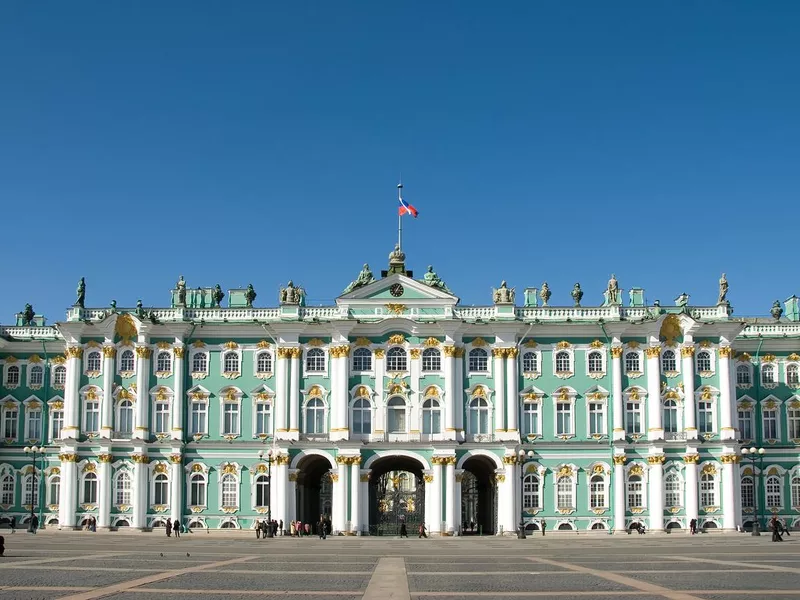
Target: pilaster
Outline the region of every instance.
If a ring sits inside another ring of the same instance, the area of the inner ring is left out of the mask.
[[[722,493],[723,529],[731,531],[736,530],[737,520],[736,484],[737,480],[735,471],[739,458],[736,454],[731,453],[721,455],[720,459],[722,463],[722,479],[721,483],[722,489]]]
[[[458,398],[456,394],[456,383],[455,346],[443,346],[444,364],[443,362],[444,380],[444,400],[445,404],[444,409],[444,426],[445,439],[454,440],[457,438],[457,433],[456,414]]]
[[[506,429],[505,370],[505,356],[506,348],[492,348],[493,364],[494,395],[495,436],[503,439]]]
[[[148,469],[149,457],[140,451],[131,455],[131,459],[134,463],[133,474],[133,487],[132,491],[133,501],[133,521],[132,528],[142,530],[146,528],[147,496]]]
[[[518,515],[516,511],[517,499],[518,494],[516,488],[516,468],[515,470],[516,458],[514,455],[507,455],[503,457],[504,468],[502,472],[498,471],[495,476],[497,482],[498,492],[498,499],[500,510],[498,517],[498,524],[504,535],[512,535],[516,530]]]
[[[348,403],[348,381],[347,370],[350,347],[346,345],[332,346],[329,350],[331,361],[331,422],[330,437],[331,441],[347,440],[349,436],[349,430],[347,421]]]
[[[276,388],[274,412],[274,430],[276,439],[286,439],[288,435],[287,413],[288,399],[288,378],[289,360],[292,350],[291,348],[280,347],[276,349],[277,358],[276,365]]]
[[[698,488],[697,465],[699,461],[699,455],[695,452],[687,450],[687,454],[683,457],[685,465],[684,473],[686,517],[687,521],[693,518],[698,518]]]
[[[104,345],[102,349],[103,357],[103,395],[101,409],[101,419],[100,434],[102,438],[111,439],[113,432],[113,388],[115,369],[115,364],[116,348],[112,345]],[[98,526],[104,527],[108,525],[103,526],[98,523]]]
[[[664,438],[664,433],[662,421],[662,413],[660,385],[661,381],[660,376],[660,358],[661,348],[658,346],[652,346],[645,349],[646,359],[648,399],[647,400],[648,440],[659,440]]]
[[[518,424],[519,420],[519,391],[518,366],[518,356],[519,352],[518,348],[506,348],[506,393],[507,415],[507,428],[508,434],[507,439],[511,441],[519,441],[520,437]]]
[[[454,485],[453,504],[455,512],[455,527],[456,531],[461,532],[461,486],[463,479],[464,469],[456,469],[454,472]]]
[[[276,499],[274,508],[271,512],[271,518],[279,522],[283,520],[285,527],[288,522],[287,515],[288,492],[288,469],[290,460],[288,454],[279,454],[273,458],[273,473],[270,481],[270,485],[275,485],[275,493]],[[294,498],[290,499],[293,503]]]
[[[362,532],[361,509],[361,504],[362,500],[361,491],[360,472],[361,456],[350,457],[350,492],[351,496],[350,501],[350,522],[350,531],[358,535]]]
[[[347,469],[348,457],[342,456],[336,456],[337,472],[331,475],[333,482],[332,528],[334,533],[340,533],[345,532],[346,528],[347,490]]]
[[[454,400],[455,416],[456,438],[459,441],[465,441],[464,412],[465,401],[464,392],[464,347],[455,347],[455,363],[456,371]]]
[[[186,404],[184,400],[185,386],[185,365],[184,367],[185,346],[181,345],[176,345],[173,350],[174,354],[174,363],[173,367],[174,379],[174,392],[172,400],[171,413],[172,422],[171,429],[171,438],[177,441],[183,439],[183,429],[185,417],[184,413]]]
[[[685,430],[687,439],[697,439],[698,435],[696,424],[696,406],[695,389],[694,366],[694,359],[695,347],[692,345],[685,345],[681,347],[684,402],[684,416]]]
[[[729,346],[721,346],[718,351],[719,388],[720,392],[719,400],[720,404],[720,435],[722,440],[733,440],[737,438],[737,433],[734,423],[733,416],[735,413],[735,394],[732,394],[731,381],[731,362],[732,348]]]
[[[59,502],[59,528],[73,529],[76,525],[77,491],[77,465],[78,457],[77,452],[66,450],[59,454],[61,474],[61,486]]]
[[[62,436],[66,439],[78,439],[80,431],[79,406],[79,391],[81,371],[81,362],[83,351],[82,347],[78,346],[68,346],[65,350],[66,360],[66,377],[64,393],[64,425],[62,429]],[[75,520],[74,515],[72,519],[73,525]]]
[[[291,348],[290,369],[290,381],[289,418],[289,424],[288,439],[295,440],[299,440],[300,393],[300,359],[302,355],[302,348],[298,347]]]
[[[169,456],[170,464],[170,515],[173,522],[182,523],[183,517],[183,496],[182,492],[184,488],[183,475],[183,456],[178,453],[174,453]],[[175,398],[178,397],[176,393]]]
[[[135,408],[135,426],[133,434],[133,439],[146,440],[149,438],[149,392],[150,360],[152,351],[147,345],[139,345],[135,348],[137,359],[136,389],[137,398]],[[134,515],[134,522],[136,519]]]
[[[455,499],[455,474],[456,456],[446,457],[445,468],[445,492],[446,498],[445,511],[446,533],[453,536],[458,527],[458,523],[456,519],[456,514],[457,506],[460,510],[460,502],[456,506]]]
[[[97,526],[102,529],[108,529],[110,526],[110,514],[112,499],[112,473],[111,464],[113,460],[112,456],[107,450],[103,450],[98,456],[99,461],[98,476],[98,507]]]
[[[665,461],[665,454],[653,454],[648,457],[649,468],[648,481],[650,523],[649,527],[651,531],[655,532],[664,530],[664,511],[663,478],[663,465]]]
[[[627,457],[623,454],[617,454],[613,456],[614,470],[613,481],[614,503],[614,533],[626,533],[625,516],[625,471],[624,467]]]
[[[621,346],[612,346],[610,351],[612,359],[612,390],[613,440],[625,440],[623,395],[622,391],[622,367],[621,360],[623,349]],[[624,528],[624,511],[623,513],[623,530]]]

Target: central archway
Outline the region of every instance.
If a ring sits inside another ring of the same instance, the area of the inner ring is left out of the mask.
[[[423,465],[417,460],[408,456],[391,455],[378,458],[372,466],[369,482],[369,535],[386,535],[395,536],[400,534],[401,526],[405,524],[408,532],[416,533],[420,524],[425,521],[425,485],[423,475]]]
[[[497,529],[497,499],[495,477],[495,464],[490,458],[480,455],[468,457],[463,464],[464,472],[461,485],[461,519],[462,531],[464,535],[494,535]]]
[[[309,454],[301,458],[297,464],[298,468],[296,492],[297,519],[304,523],[308,523],[315,529],[322,515],[329,522],[332,512],[332,483],[330,475],[331,465],[327,457],[313,454]]]

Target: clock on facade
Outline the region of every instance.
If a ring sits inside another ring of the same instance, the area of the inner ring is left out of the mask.
[[[389,292],[390,290],[391,295],[395,297],[399,297],[403,295],[404,291],[404,287],[400,284],[396,283],[391,286]]]

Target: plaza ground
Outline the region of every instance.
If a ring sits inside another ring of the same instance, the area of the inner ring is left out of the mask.
[[[232,535],[194,533],[176,541],[158,533],[93,534],[86,532],[42,532],[36,535],[5,530],[6,556],[0,560],[0,597],[7,600],[63,598],[73,600],[108,598],[119,600],[195,597],[204,600],[229,600],[256,597],[289,597],[298,600],[363,600],[490,598],[557,598],[561,600],[594,600],[621,598],[628,600],[742,600],[747,599],[800,600],[800,536],[791,536],[783,544],[771,543],[768,534],[757,539],[748,535],[582,536],[533,536],[524,541],[511,538],[465,538],[431,539],[351,538],[258,540],[243,532]]]

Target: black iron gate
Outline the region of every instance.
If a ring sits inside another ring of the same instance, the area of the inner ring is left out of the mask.
[[[369,529],[370,535],[382,535],[395,536],[400,534],[401,525],[405,523],[409,535],[417,534],[419,525],[424,522],[425,486],[423,479],[407,471],[392,471],[379,476],[370,482],[370,522]]]

